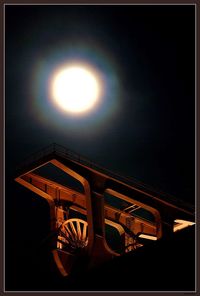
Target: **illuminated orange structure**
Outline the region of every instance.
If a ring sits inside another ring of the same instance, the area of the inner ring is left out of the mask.
[[[46,200],[49,205],[51,225],[51,231],[56,235],[52,236],[51,245],[53,257],[58,268],[63,276],[67,276],[79,263],[86,268],[96,266],[115,257],[143,246],[150,239],[157,240],[167,236],[187,226],[194,224],[194,216],[193,211],[185,206],[178,204],[177,200],[172,201],[162,193],[157,193],[142,184],[115,174],[60,146],[53,144],[40,152],[33,157],[20,168],[17,174],[16,181]]]

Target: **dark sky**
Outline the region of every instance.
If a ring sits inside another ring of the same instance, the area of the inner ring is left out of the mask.
[[[66,5],[6,5],[5,13],[5,62],[6,94],[5,98],[6,124],[5,128],[6,160],[6,212],[7,254],[8,278],[12,287],[19,288],[19,280],[16,276],[19,272],[19,266],[25,261],[24,256],[30,246],[36,246],[48,231],[48,210],[45,203],[14,182],[15,168],[30,154],[54,142],[83,155],[95,162],[122,175],[133,177],[194,205],[195,197],[195,6],[191,5]],[[105,85],[105,91],[100,108],[85,117],[78,118],[60,112],[52,105],[48,90],[48,80],[53,70],[60,65],[74,59],[86,61],[103,74]]]
[[[28,155],[53,142],[63,145],[120,174],[133,177],[187,201],[194,202],[195,126],[195,21],[194,17],[195,7],[191,5],[143,5],[107,5],[56,5],[6,5],[6,36],[6,169],[11,172]],[[59,65],[71,59],[80,59],[89,63],[103,73],[106,88],[102,106],[89,116],[78,118],[63,114],[51,104],[48,91],[48,75]]]

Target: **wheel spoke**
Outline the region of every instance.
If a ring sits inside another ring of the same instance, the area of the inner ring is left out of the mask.
[[[74,239],[74,234],[72,233],[67,225],[64,225],[64,227],[69,236],[73,239]]]
[[[70,221],[69,223],[73,232],[75,235],[76,238],[77,236],[77,232],[74,226],[73,222]]]
[[[82,238],[82,240],[85,240],[86,239],[87,231],[87,224],[84,224]]]
[[[76,221],[77,231],[77,235],[79,240],[81,240],[81,231],[80,222],[78,221]]]

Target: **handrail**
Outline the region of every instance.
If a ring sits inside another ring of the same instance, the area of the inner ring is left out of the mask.
[[[176,198],[175,197],[164,192],[158,189],[148,185],[134,178],[130,177],[121,176],[120,174],[111,171],[95,163],[81,155],[61,145],[54,143],[49,145],[30,155],[24,159],[20,166],[18,166],[17,171],[23,170],[28,166],[37,161],[51,154],[55,154],[64,158],[67,158],[73,161],[76,161],[81,164],[85,165],[107,175],[112,178],[116,179],[127,184],[127,185],[134,186],[141,189],[147,190],[157,195],[161,195],[163,199],[173,203],[174,201],[178,207],[178,205],[187,207],[192,211],[194,211],[194,206],[186,202]]]

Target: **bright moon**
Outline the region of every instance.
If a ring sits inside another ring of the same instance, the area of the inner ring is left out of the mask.
[[[52,86],[51,90],[53,99],[56,104],[65,111],[72,113],[82,113],[90,110],[95,107],[99,99],[101,91],[101,83],[99,78],[96,72],[88,66],[74,64],[76,65],[69,65],[59,70],[53,75]]]

